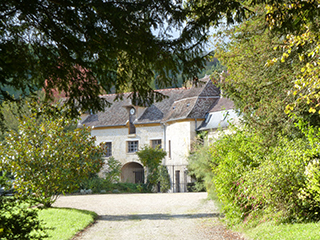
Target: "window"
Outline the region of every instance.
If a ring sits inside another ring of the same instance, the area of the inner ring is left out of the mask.
[[[127,144],[127,152],[129,153],[133,153],[138,151],[138,141],[128,141]]]
[[[156,139],[158,140],[151,140],[151,147],[154,148],[155,148],[159,146],[160,150],[162,148],[162,144],[161,139]]]
[[[104,157],[108,157],[112,156],[112,143],[110,142],[106,142],[103,144],[104,152]]]
[[[171,158],[171,141],[170,139],[168,143],[170,144],[168,144],[169,146],[168,145],[169,149],[169,158]]]

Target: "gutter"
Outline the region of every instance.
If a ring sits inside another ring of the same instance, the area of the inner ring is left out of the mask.
[[[119,127],[124,126],[124,127],[127,125],[99,125],[97,126],[91,126],[92,129],[98,128],[111,127]]]

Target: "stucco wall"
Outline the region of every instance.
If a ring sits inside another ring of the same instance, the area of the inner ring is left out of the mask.
[[[188,163],[187,158],[189,155],[191,149],[191,145],[196,137],[196,123],[198,127],[201,122],[197,121],[197,124],[193,119],[188,121],[183,121],[171,122],[167,124],[166,131],[166,145],[167,155],[165,163],[168,169],[170,175],[172,187],[170,191],[172,192],[176,192],[178,191],[183,192],[187,191],[187,183],[192,181],[187,174],[187,167]],[[169,155],[169,145],[171,145],[171,158]]]
[[[132,141],[136,140],[139,141],[139,150],[145,145],[150,145],[152,140],[162,139],[162,148],[167,151],[167,156],[163,163],[163,164],[167,166],[170,176],[172,185],[171,192],[179,191],[184,192],[187,190],[187,182],[190,182],[190,178],[187,175],[187,157],[189,154],[191,144],[195,138],[196,134],[195,130],[196,126],[195,120],[172,122],[166,124],[165,135],[164,137],[164,129],[163,125],[136,125],[136,134],[128,134],[128,127],[116,128],[108,128],[92,129],[91,134],[96,137],[96,144],[98,145],[103,142],[112,142],[112,156],[121,162],[123,166],[127,163],[132,162],[139,162],[137,155],[134,153],[127,153],[127,141]],[[171,157],[169,157],[169,140],[171,147]],[[180,185],[177,185],[177,180]],[[201,124],[198,121],[197,124]]]
[[[150,145],[150,140],[161,139],[163,142],[163,127],[160,125],[156,126],[140,126],[136,128],[136,134],[128,134],[128,127],[118,128],[111,128],[93,129],[91,132],[92,135],[96,137],[96,144],[98,145],[104,142],[112,142],[112,155],[115,159],[120,161],[123,165],[129,162],[139,162],[137,155],[134,153],[127,153],[127,141],[139,141],[139,149],[146,145]]]

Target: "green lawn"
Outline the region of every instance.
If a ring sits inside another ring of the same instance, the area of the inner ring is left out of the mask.
[[[315,223],[307,223],[285,224],[275,225],[271,223],[266,223],[258,225],[257,227],[244,230],[244,232],[249,239],[262,240],[320,240],[320,222]]]
[[[92,212],[82,210],[62,208],[51,208],[47,209],[39,210],[39,218],[45,223],[45,227],[48,228],[47,232],[49,236],[48,240],[66,240],[71,238],[78,232],[83,229],[91,223],[93,222],[97,215]]]

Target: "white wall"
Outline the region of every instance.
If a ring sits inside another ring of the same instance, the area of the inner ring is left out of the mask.
[[[189,121],[172,122],[167,124],[166,133],[166,145],[167,155],[165,163],[168,169],[173,187],[170,192],[174,192],[178,191],[176,184],[177,180],[177,170],[180,174],[179,178],[180,186],[180,192],[186,192],[187,183],[192,181],[187,174],[187,167],[188,163],[187,158],[189,155],[191,148],[191,143],[195,140],[196,136],[195,126],[196,124],[194,120]],[[169,140],[171,143],[171,159],[169,156]],[[197,125],[201,124],[201,122],[197,122]]]
[[[139,141],[139,148],[141,148],[145,145],[150,145],[150,140],[161,139],[163,142],[163,128],[160,124],[159,126],[142,126],[136,128],[136,134],[128,134],[128,127],[118,128],[114,128],[94,129],[91,131],[91,135],[96,137],[96,145],[105,142],[112,142],[112,155],[115,159],[120,161],[123,165],[129,162],[139,162],[137,155],[134,153],[127,153],[127,141]]]
[[[152,126],[144,125],[138,125],[136,128],[136,134],[128,135],[128,127],[118,128],[108,128],[92,129],[91,134],[96,137],[96,144],[98,145],[104,142],[112,142],[112,155],[115,159],[120,161],[124,165],[129,162],[139,162],[138,157],[135,153],[127,153],[127,141],[139,140],[139,148],[141,148],[145,145],[150,145],[152,139],[153,140],[162,139],[162,147],[168,152],[164,163],[168,168],[172,184],[175,186],[170,190],[176,192],[176,171],[180,171],[179,179],[180,183],[180,191],[182,192],[186,191],[187,182],[190,182],[190,178],[187,174],[187,164],[188,166],[187,158],[189,154],[191,145],[196,136],[195,125],[195,120],[174,122],[166,124],[166,137],[164,137],[164,129],[163,125]],[[169,158],[169,139],[171,143],[171,158]],[[166,144],[163,143],[166,139]],[[199,126],[199,122],[196,124]]]

